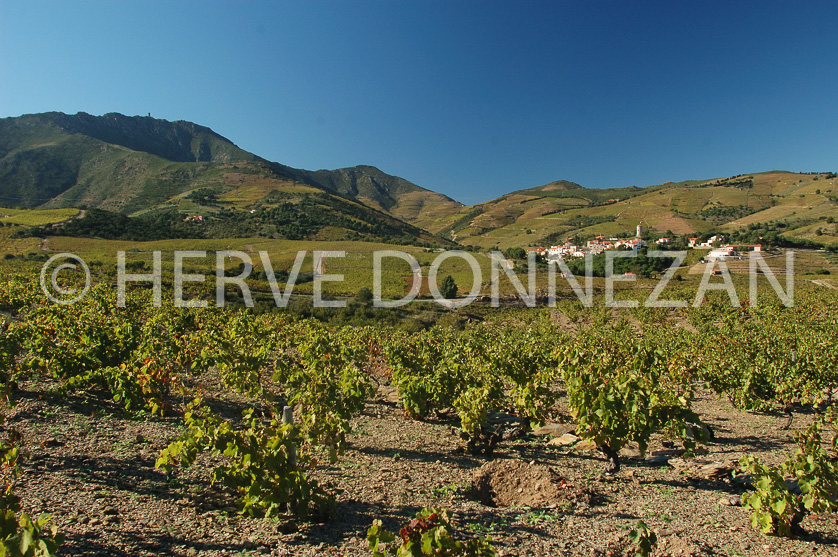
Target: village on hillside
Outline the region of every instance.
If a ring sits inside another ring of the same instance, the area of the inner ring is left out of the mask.
[[[641,238],[644,234],[644,227],[642,222],[636,227],[636,236],[630,239],[611,237],[607,239],[602,235],[597,235],[593,240],[589,240],[583,245],[578,244],[573,237],[568,237],[564,244],[547,247],[538,247],[527,250],[534,252],[548,261],[564,258],[582,258],[589,254],[595,256],[609,250],[630,250],[636,252],[641,248],[647,247],[647,241]],[[724,235],[716,234],[701,243],[698,238],[688,238],[688,247],[694,249],[708,249],[712,250],[705,256],[705,260],[720,259],[742,259],[745,253],[752,251],[757,252],[762,251],[762,244],[726,244]],[[673,242],[673,238],[662,237],[652,241],[659,247],[667,246]]]

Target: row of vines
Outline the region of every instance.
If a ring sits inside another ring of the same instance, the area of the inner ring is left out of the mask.
[[[470,452],[490,457],[502,433],[489,419],[491,412],[511,413],[531,429],[566,411],[577,424],[576,434],[595,443],[607,458],[606,474],[619,473],[619,449],[633,441],[644,450],[653,433],[662,431],[691,449],[712,433],[692,408],[698,389],[707,389],[743,409],[785,411],[792,418],[796,409],[812,409],[820,413],[813,426],[798,436],[800,448],[781,468],[769,468],[753,458],[743,459],[742,466],[754,476],[753,491],[742,499],[752,509],[754,525],[766,532],[790,535],[805,513],[838,509],[837,439],[821,441],[823,433],[834,429],[836,414],[830,403],[838,386],[838,299],[824,291],[802,290],[790,309],[769,298],[753,309],[731,308],[726,298],[709,297],[701,307],[674,310],[641,308],[621,310],[619,320],[609,308],[584,308],[570,300],[560,304],[566,326],[558,325],[553,310],[499,312],[461,330],[437,327],[413,334],[379,327],[329,327],[313,320],[294,320],[279,313],[256,315],[242,310],[153,307],[150,292],[132,291],[125,308],[117,307],[114,292],[106,285],[95,286],[83,301],[67,307],[46,303],[36,284],[26,277],[11,277],[0,295],[0,309],[7,313],[0,337],[0,375],[7,404],[13,404],[16,383],[38,377],[49,378],[66,397],[83,390],[104,393],[127,411],[179,416],[185,429],[161,454],[156,465],[170,474],[191,465],[202,452],[223,456],[211,479],[239,492],[241,512],[253,516],[327,516],[334,511],[335,497],[309,476],[319,462],[339,463],[352,422],[383,381],[395,386],[407,420],[446,414],[458,422],[460,438]],[[60,538],[46,523],[21,514],[13,494],[18,456],[12,428],[3,449],[3,542],[11,554],[26,554],[31,545],[50,555]],[[225,420],[206,403],[201,385],[211,377],[252,401],[241,421]],[[447,525],[441,511],[417,518],[430,529]],[[282,419],[287,407],[293,408],[294,420]]]

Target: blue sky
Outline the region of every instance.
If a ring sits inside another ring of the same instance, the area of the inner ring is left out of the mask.
[[[0,0],[0,117],[47,111],[140,114],[207,125],[249,151],[293,167],[316,169],[369,164],[470,204],[515,190],[565,178],[589,187],[620,187],[777,169],[800,171],[838,170],[838,39],[835,32],[838,10],[834,2],[785,3],[763,2],[433,2],[429,1],[233,2],[10,2]]]

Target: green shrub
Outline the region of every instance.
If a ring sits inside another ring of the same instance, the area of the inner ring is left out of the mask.
[[[214,456],[228,457],[226,463],[217,466],[212,474],[212,480],[238,491],[241,496],[241,514],[270,517],[290,509],[298,518],[307,518],[312,506],[319,515],[332,513],[335,500],[314,481],[309,479],[296,460],[298,440],[294,425],[281,423],[277,416],[267,424],[254,416],[252,408],[244,413],[246,428],[236,430],[229,421],[223,420],[201,405],[200,399],[196,399],[184,416],[186,429],[179,439],[162,451],[156,465],[170,474],[175,464],[190,466],[200,453],[208,451]]]
[[[447,511],[442,509],[422,509],[417,516],[399,531],[400,546],[395,534],[383,529],[381,520],[375,520],[368,532],[367,537],[373,557],[428,557],[435,556],[458,557],[493,557],[497,554],[490,544],[491,537],[473,539],[466,542],[454,540]]]
[[[755,490],[742,496],[743,506],[753,510],[750,518],[753,526],[764,533],[788,537],[794,534],[806,512],[830,513],[838,509],[838,464],[822,449],[823,418],[819,418],[805,431],[794,434],[799,449],[779,467],[768,467],[752,456],[743,457],[740,461],[744,469],[752,474]],[[794,492],[786,480],[787,476],[796,482],[799,493]]]
[[[742,496],[742,506],[753,510],[750,519],[752,525],[763,533],[774,534],[785,537],[791,536],[793,530],[802,519],[803,515],[798,499],[790,490],[779,470],[763,465],[758,458],[751,456],[744,456],[740,461],[742,468],[752,474],[754,491]]]

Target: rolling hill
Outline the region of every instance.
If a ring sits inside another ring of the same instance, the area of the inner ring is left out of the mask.
[[[291,238],[348,239],[441,245],[448,243],[398,218],[399,213],[419,218],[422,204],[413,203],[418,198],[440,199],[459,208],[456,202],[370,167],[312,172],[272,163],[242,149],[206,127],[183,121],[170,122],[149,117],[129,117],[113,113],[98,117],[82,113],[72,115],[55,112],[0,119],[0,206],[32,208],[88,207],[135,216],[162,211],[200,215],[208,218],[202,226],[212,236],[250,233]],[[195,191],[210,193],[209,197],[192,195]],[[282,223],[275,217],[281,212]]]
[[[484,247],[543,246],[562,242],[567,237],[589,238],[599,234],[610,236],[632,235],[640,222],[657,235],[696,235],[712,231],[732,232],[759,223],[774,223],[786,237],[838,246],[838,234],[834,221],[838,219],[838,178],[832,173],[794,173],[780,170],[724,178],[665,183],[641,188],[601,189],[585,188],[575,183],[562,181],[516,191],[487,202],[464,208],[441,229],[433,230],[462,243]]]
[[[281,165],[275,165],[281,173],[295,179],[342,195],[354,199],[419,227],[429,230],[440,227],[437,223],[459,212],[465,206],[444,195],[428,190],[401,178],[387,174],[375,167],[365,165],[334,170],[325,170],[311,171],[295,169]]]
[[[94,208],[157,222],[169,222],[174,230],[185,229],[174,221],[185,214],[205,217],[189,231],[215,238],[242,235],[299,239],[382,241],[442,246],[457,243],[485,248],[550,245],[571,237],[632,235],[640,221],[654,234],[698,235],[712,231],[732,232],[771,223],[771,230],[787,238],[838,246],[838,191],[835,173],[799,173],[772,171],[729,177],[666,183],[639,188],[589,188],[564,180],[518,190],[471,207],[368,165],[332,170],[304,170],[272,162],[244,150],[210,129],[193,123],[111,113],[102,116],[53,112],[0,119],[0,206],[27,208]]]

